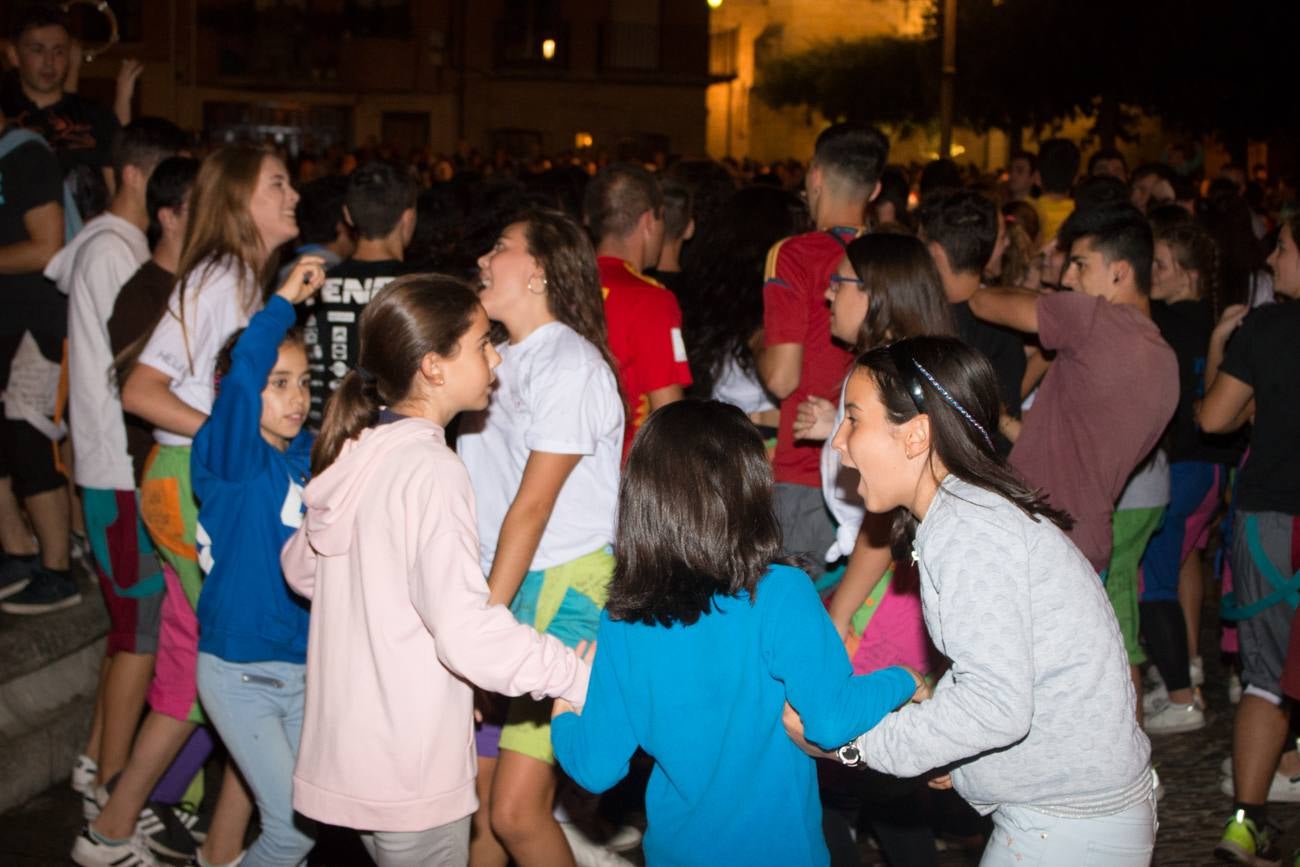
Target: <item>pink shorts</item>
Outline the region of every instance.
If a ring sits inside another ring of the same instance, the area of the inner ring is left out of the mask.
[[[198,624],[196,615],[187,598],[176,572],[166,563],[163,568],[166,589],[162,607],[154,675],[147,698],[152,710],[178,720],[201,723],[205,721],[198,704],[196,680],[198,647]]]

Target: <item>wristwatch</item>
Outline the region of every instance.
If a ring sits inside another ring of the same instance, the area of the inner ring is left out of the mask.
[[[862,763],[862,755],[860,750],[855,741],[850,741],[849,743],[842,746],[837,750],[838,759],[843,766],[850,767],[856,767]]]

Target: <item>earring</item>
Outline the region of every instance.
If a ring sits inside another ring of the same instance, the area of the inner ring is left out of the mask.
[[[547,279],[543,274],[542,279],[542,287],[541,291],[535,291],[533,288],[533,278],[531,275],[528,280],[527,288],[530,293],[540,295],[545,294],[547,287]]]

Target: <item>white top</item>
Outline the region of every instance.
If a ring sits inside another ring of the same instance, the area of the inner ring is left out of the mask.
[[[498,382],[487,410],[463,415],[456,445],[470,475],[477,503],[480,553],[484,573],[490,572],[504,518],[520,488],[525,466],[531,451],[583,455],[564,484],[530,565],[532,571],[564,564],[612,543],[617,505],[624,422],[623,406],[614,375],[601,354],[592,344],[563,323],[551,322],[537,329],[517,344],[504,343],[497,347],[503,360],[496,371]]]
[[[1129,478],[1116,506],[1117,511],[1124,510],[1156,508],[1169,506],[1171,499],[1171,478],[1168,457],[1163,448],[1157,447],[1133,472]]]
[[[44,271],[68,297],[68,382],[69,412],[74,458],[74,481],[83,488],[133,490],[134,478],[119,394],[110,377],[113,358],[107,325],[120,289],[149,257],[147,238],[139,228],[127,220],[107,212],[91,220],[49,263]]]
[[[205,414],[210,413],[214,397],[214,378],[216,361],[222,347],[233,333],[247,325],[251,312],[244,307],[245,287],[254,283],[255,277],[247,266],[232,260],[216,261],[210,259],[196,267],[184,285],[173,291],[166,312],[149,339],[138,361],[170,376],[170,391],[189,406]],[[192,439],[155,428],[154,439],[161,445],[186,446]],[[182,293],[184,300],[184,328],[179,315]]]
[[[841,390],[831,434],[823,443],[820,461],[823,498],[836,524],[836,541],[825,554],[825,560],[829,563],[851,554],[866,513],[865,504],[857,489],[860,476],[856,469],[843,466],[840,456],[832,446],[832,441],[845,416],[845,397],[846,380]]]
[[[762,384],[756,370],[745,371],[734,357],[728,357],[713,386],[712,395],[713,399],[736,406],[748,415],[778,408]]]

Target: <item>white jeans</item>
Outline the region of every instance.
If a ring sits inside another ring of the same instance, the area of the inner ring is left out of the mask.
[[[1005,806],[999,808],[991,815],[995,826],[980,863],[980,867],[1136,867],[1150,865],[1158,825],[1154,793],[1147,800],[1118,814],[1088,818],[1058,818],[1021,807]]]
[[[467,816],[462,819],[440,826],[416,832],[362,832],[361,837],[362,844],[379,867],[460,867],[468,864],[468,850],[471,826],[471,817]]]

